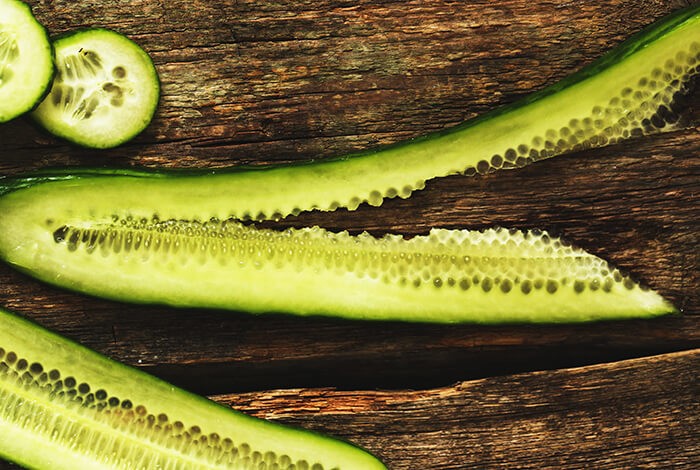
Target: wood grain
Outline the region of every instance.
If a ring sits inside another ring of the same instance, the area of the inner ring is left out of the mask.
[[[699,387],[700,350],[572,369],[514,375],[459,383],[439,389],[395,392],[376,391],[346,392],[331,389],[270,391],[212,397],[217,401],[256,416],[337,435],[364,447],[383,458],[391,469],[542,468],[588,469],[651,468],[696,468],[700,460],[700,442],[697,437],[700,420]]]
[[[587,447],[583,432],[566,441],[553,433],[568,429],[567,417],[587,430],[586,409],[578,408],[572,395],[554,394],[549,403],[566,425],[530,424],[519,452],[512,455],[487,440],[490,432],[500,429],[502,441],[517,424],[508,423],[501,409],[465,399],[460,406],[444,396],[458,393],[457,388],[441,388],[463,380],[616,361],[700,347],[699,256],[700,119],[697,92],[682,130],[543,161],[517,171],[503,171],[479,177],[456,176],[435,180],[408,200],[391,200],[378,208],[364,206],[354,212],[308,213],[279,222],[276,226],[318,225],[355,232],[422,234],[431,227],[482,228],[494,225],[548,229],[627,270],[681,307],[684,314],[653,320],[580,325],[438,326],[290,318],[276,315],[253,317],[237,313],[127,305],[89,298],[44,285],[0,265],[0,303],[120,361],[136,365],[194,391],[207,394],[303,388],[305,396],[327,396],[332,408],[357,400],[412,400],[418,396],[404,389],[423,389],[419,415],[399,406],[356,418],[366,423],[358,428],[351,415],[319,417],[320,426],[350,437],[362,435],[360,442],[378,451],[397,468],[463,468],[478,452],[484,467],[506,462],[514,466],[584,466],[584,454],[611,468],[664,465],[686,455],[697,458],[697,444],[684,454],[671,445],[673,434],[663,434],[667,446],[655,449],[653,437],[635,426],[638,408],[619,406],[617,431],[628,437],[627,444],[596,440]],[[47,135],[23,118],[0,127],[0,175],[55,165],[197,167],[274,164],[329,157],[438,131],[551,84],[585,65],[644,26],[689,2],[671,0],[551,1],[300,1],[108,0],[81,2],[29,1],[52,35],[87,26],[108,26],[132,37],[153,56],[163,84],[163,97],[153,124],[130,144],[102,152],[76,148]],[[668,379],[697,364],[697,356],[668,356],[669,360],[640,359],[632,369],[663,374],[668,388],[687,394],[693,382]],[[684,424],[697,433],[699,423],[673,408],[669,395],[642,394],[634,403],[662,414],[651,429]],[[491,393],[518,398],[518,380],[544,391],[557,371],[473,384],[500,383]],[[275,392],[259,402],[258,414],[297,407],[299,424],[315,423],[291,393]],[[581,451],[570,461],[547,452],[544,437],[564,446],[580,439]],[[419,441],[405,434],[393,444],[388,441],[401,430],[394,422],[425,429]],[[456,416],[477,411],[490,427]],[[621,389],[600,387],[601,404]],[[368,396],[358,389],[397,389]],[[427,414],[443,407],[447,410],[428,423]],[[604,451],[611,456],[608,464],[597,454]],[[314,387],[335,387],[335,393]]]

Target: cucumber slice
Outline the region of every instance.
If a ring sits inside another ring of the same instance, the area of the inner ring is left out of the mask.
[[[481,231],[434,230],[428,235],[407,240],[393,235],[378,239],[366,234],[355,236],[316,228],[279,230],[261,229],[233,220],[202,219],[182,219],[188,212],[173,212],[168,205],[178,189],[178,178],[119,176],[87,176],[37,184],[0,196],[0,256],[11,264],[47,282],[87,293],[124,301],[240,310],[254,313],[283,312],[303,315],[316,314],[360,319],[438,322],[574,322],[616,318],[647,317],[676,311],[657,293],[644,289],[604,261],[545,233],[494,230]]]
[[[144,130],[152,119],[158,103],[160,88],[157,72],[148,54],[135,43],[122,35],[106,29],[88,29],[75,32],[56,40],[54,44],[57,71],[50,94],[33,113],[35,120],[50,132],[81,146],[96,148],[108,148],[117,146],[131,139]]]
[[[0,308],[0,437],[0,456],[32,468],[47,469],[147,468],[230,469],[330,470],[334,469],[363,470],[386,469],[381,462],[366,452],[347,443],[304,430],[287,427],[247,416],[180,389],[142,372],[111,360]]]
[[[0,0],[0,122],[6,122],[29,111],[39,103],[47,91],[54,73],[52,48],[45,29],[34,17],[29,6],[20,0]]]

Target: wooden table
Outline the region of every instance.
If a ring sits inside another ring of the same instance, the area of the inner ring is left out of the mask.
[[[109,356],[252,414],[345,437],[379,455],[393,469],[442,469],[502,467],[635,468],[700,468],[700,391],[699,240],[700,137],[696,94],[684,129],[540,162],[523,169],[477,177],[455,176],[434,181],[408,200],[390,200],[378,208],[363,206],[355,212],[309,213],[280,222],[278,226],[318,225],[357,232],[421,234],[433,227],[482,228],[494,225],[552,230],[639,277],[684,310],[684,314],[647,321],[612,322],[574,326],[436,326],[309,319],[127,305],[89,298],[45,285],[0,265],[0,303]],[[549,85],[583,66],[648,23],[690,2],[670,0],[550,1],[543,0],[465,1],[218,0],[48,1],[29,1],[52,35],[87,26],[111,27],[135,39],[153,56],[163,84],[162,102],[152,125],[132,143],[103,152],[78,149],[44,134],[22,119],[0,126],[0,174],[56,165],[103,165],[163,167],[213,167],[283,163],[332,156],[440,130]]]

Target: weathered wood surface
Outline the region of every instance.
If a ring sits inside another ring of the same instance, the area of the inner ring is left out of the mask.
[[[98,152],[75,148],[46,135],[22,119],[0,127],[0,174],[8,174],[51,165],[144,165],[154,167],[210,167],[269,164],[327,157],[437,131],[550,84],[588,63],[643,26],[689,2],[626,0],[604,2],[523,0],[454,2],[437,0],[364,2],[326,1],[103,1],[97,2],[33,1],[36,15],[55,34],[90,25],[109,26],[134,38],[153,56],[163,84],[163,98],[155,121],[139,138],[120,149]],[[395,397],[399,403],[417,395],[400,391],[375,395],[356,394],[353,390],[443,387],[461,380],[520,372],[576,366],[700,347],[699,234],[700,138],[696,98],[686,129],[540,162],[523,169],[475,177],[454,176],[433,182],[408,200],[390,200],[379,208],[363,207],[354,212],[310,213],[280,222],[279,226],[313,224],[352,231],[426,233],[430,227],[481,228],[493,225],[546,228],[629,271],[683,308],[683,315],[653,320],[570,326],[434,326],[305,319],[125,305],[84,297],[41,284],[0,265],[0,303],[121,361],[139,366],[195,391],[209,394],[298,387],[338,387],[349,392],[306,391],[309,397],[319,394],[341,408],[351,397]],[[458,428],[465,422],[451,420],[448,410],[424,432],[445,439],[433,454],[427,441],[409,440],[390,445],[391,422],[403,423],[400,407],[364,416],[366,442],[399,468],[463,468],[449,453],[463,446]],[[677,378],[665,385],[687,391],[694,384],[680,355],[655,364]],[[287,409],[294,422],[294,394],[276,393],[257,410]],[[622,466],[635,466],[646,441],[641,436],[630,454],[606,440]],[[330,417],[318,421],[339,434],[355,436],[355,421]],[[647,448],[648,463],[661,466],[680,454],[669,448]],[[639,397],[674,424],[683,416],[649,395]],[[437,408],[448,388],[421,392],[424,413]],[[633,409],[621,407],[621,428],[633,440]],[[550,403],[564,414],[573,396],[556,395]],[[538,451],[545,441],[536,441],[531,457],[511,464],[537,466]],[[501,415],[486,408],[479,411],[496,428]],[[304,406],[298,408],[298,420],[314,424]],[[535,374],[529,383],[538,385],[547,375]]]
[[[464,382],[449,387],[400,393],[380,391],[290,390],[249,393],[212,397],[216,400],[257,416],[338,435],[361,445],[383,458],[394,469],[532,468],[603,469],[638,468],[696,468],[700,462],[700,402],[697,397],[700,386],[700,350],[573,369],[522,374]]]

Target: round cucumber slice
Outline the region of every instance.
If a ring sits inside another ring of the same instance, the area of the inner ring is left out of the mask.
[[[49,86],[54,72],[52,48],[46,30],[34,17],[29,6],[20,0],[0,0],[0,122],[6,122],[29,111],[40,102]]]
[[[131,139],[145,129],[152,119],[159,99],[160,87],[157,73],[150,57],[136,43],[116,32],[102,28],[81,30],[60,38],[54,42],[57,72],[50,93],[33,114],[38,123],[55,135],[82,146],[96,148],[108,148],[117,146]]]

